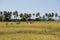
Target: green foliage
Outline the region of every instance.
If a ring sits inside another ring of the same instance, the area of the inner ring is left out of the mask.
[[[53,19],[49,18],[48,21],[56,21]]]
[[[45,15],[41,16],[39,12],[37,13],[32,13],[34,14],[28,13],[21,13],[19,14],[18,11],[12,11],[14,12],[6,11],[2,11],[4,12],[0,11],[0,21],[48,21],[46,20],[50,21],[54,21],[55,20],[51,18],[53,17],[57,17],[60,18],[56,12],[55,15],[52,11],[52,13],[45,13]],[[14,19],[11,19],[12,14],[14,17]],[[20,18],[21,19],[18,19],[18,15]],[[47,17],[49,19],[44,18]],[[33,15],[33,19],[32,17]],[[2,14],[3,14],[3,15],[2,16]],[[37,18],[34,18],[35,17]],[[32,19],[31,20],[31,18],[32,18]]]

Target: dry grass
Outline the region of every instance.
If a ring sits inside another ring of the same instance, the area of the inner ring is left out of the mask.
[[[0,36],[0,40],[60,40],[60,38],[58,36],[48,35],[42,35],[30,34],[13,34],[9,35],[2,35]]]
[[[52,28],[50,27],[55,28],[60,28],[59,24],[60,26],[60,22],[50,21],[52,22],[49,21],[47,22],[33,22],[32,24],[28,23],[28,24],[25,22],[20,22],[20,24],[17,24],[17,22],[7,22],[8,23],[7,27],[24,27],[27,28],[25,27],[32,28],[50,28],[48,27]],[[1,22],[3,23],[0,22],[0,27],[6,27],[6,22]]]
[[[55,21],[57,22],[53,21],[50,21],[46,22],[33,22],[32,24],[28,23],[28,24],[25,22],[20,22],[20,24],[18,24],[15,22],[8,22],[7,26],[6,23],[7,22],[0,22],[0,40],[60,40],[60,22]]]

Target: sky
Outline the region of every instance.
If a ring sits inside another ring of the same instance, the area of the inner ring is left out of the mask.
[[[8,11],[14,11],[17,10],[20,14],[21,12],[24,13],[26,12],[27,13],[35,13],[40,12],[41,15],[42,13],[42,15],[46,13],[47,11],[47,13],[51,12],[58,13],[60,16],[60,0],[0,0],[0,11],[5,11],[3,10]]]

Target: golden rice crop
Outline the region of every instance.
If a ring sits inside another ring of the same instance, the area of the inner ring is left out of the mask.
[[[20,23],[17,23],[17,22],[0,22],[0,40],[60,40],[60,22],[57,21],[45,21],[45,22],[41,21],[39,22],[39,21],[33,22],[30,24],[30,23],[26,23],[26,22],[20,22]],[[38,34],[39,33],[41,32],[41,34]],[[35,32],[33,33],[33,32]],[[30,32],[29,32],[30,31]],[[32,32],[31,31],[32,31]],[[29,32],[29,33],[28,32]],[[31,32],[31,33],[30,33]],[[36,33],[37,33],[37,34]],[[47,33],[47,34],[46,34]]]

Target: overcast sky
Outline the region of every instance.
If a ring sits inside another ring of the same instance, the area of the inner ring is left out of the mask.
[[[21,12],[25,13],[24,12],[32,13],[39,12],[42,14],[46,13],[47,12],[54,12],[55,14],[55,12],[59,14],[60,16],[60,0],[0,0],[0,11],[4,11],[4,10],[8,11],[12,11],[16,10],[20,13]]]

